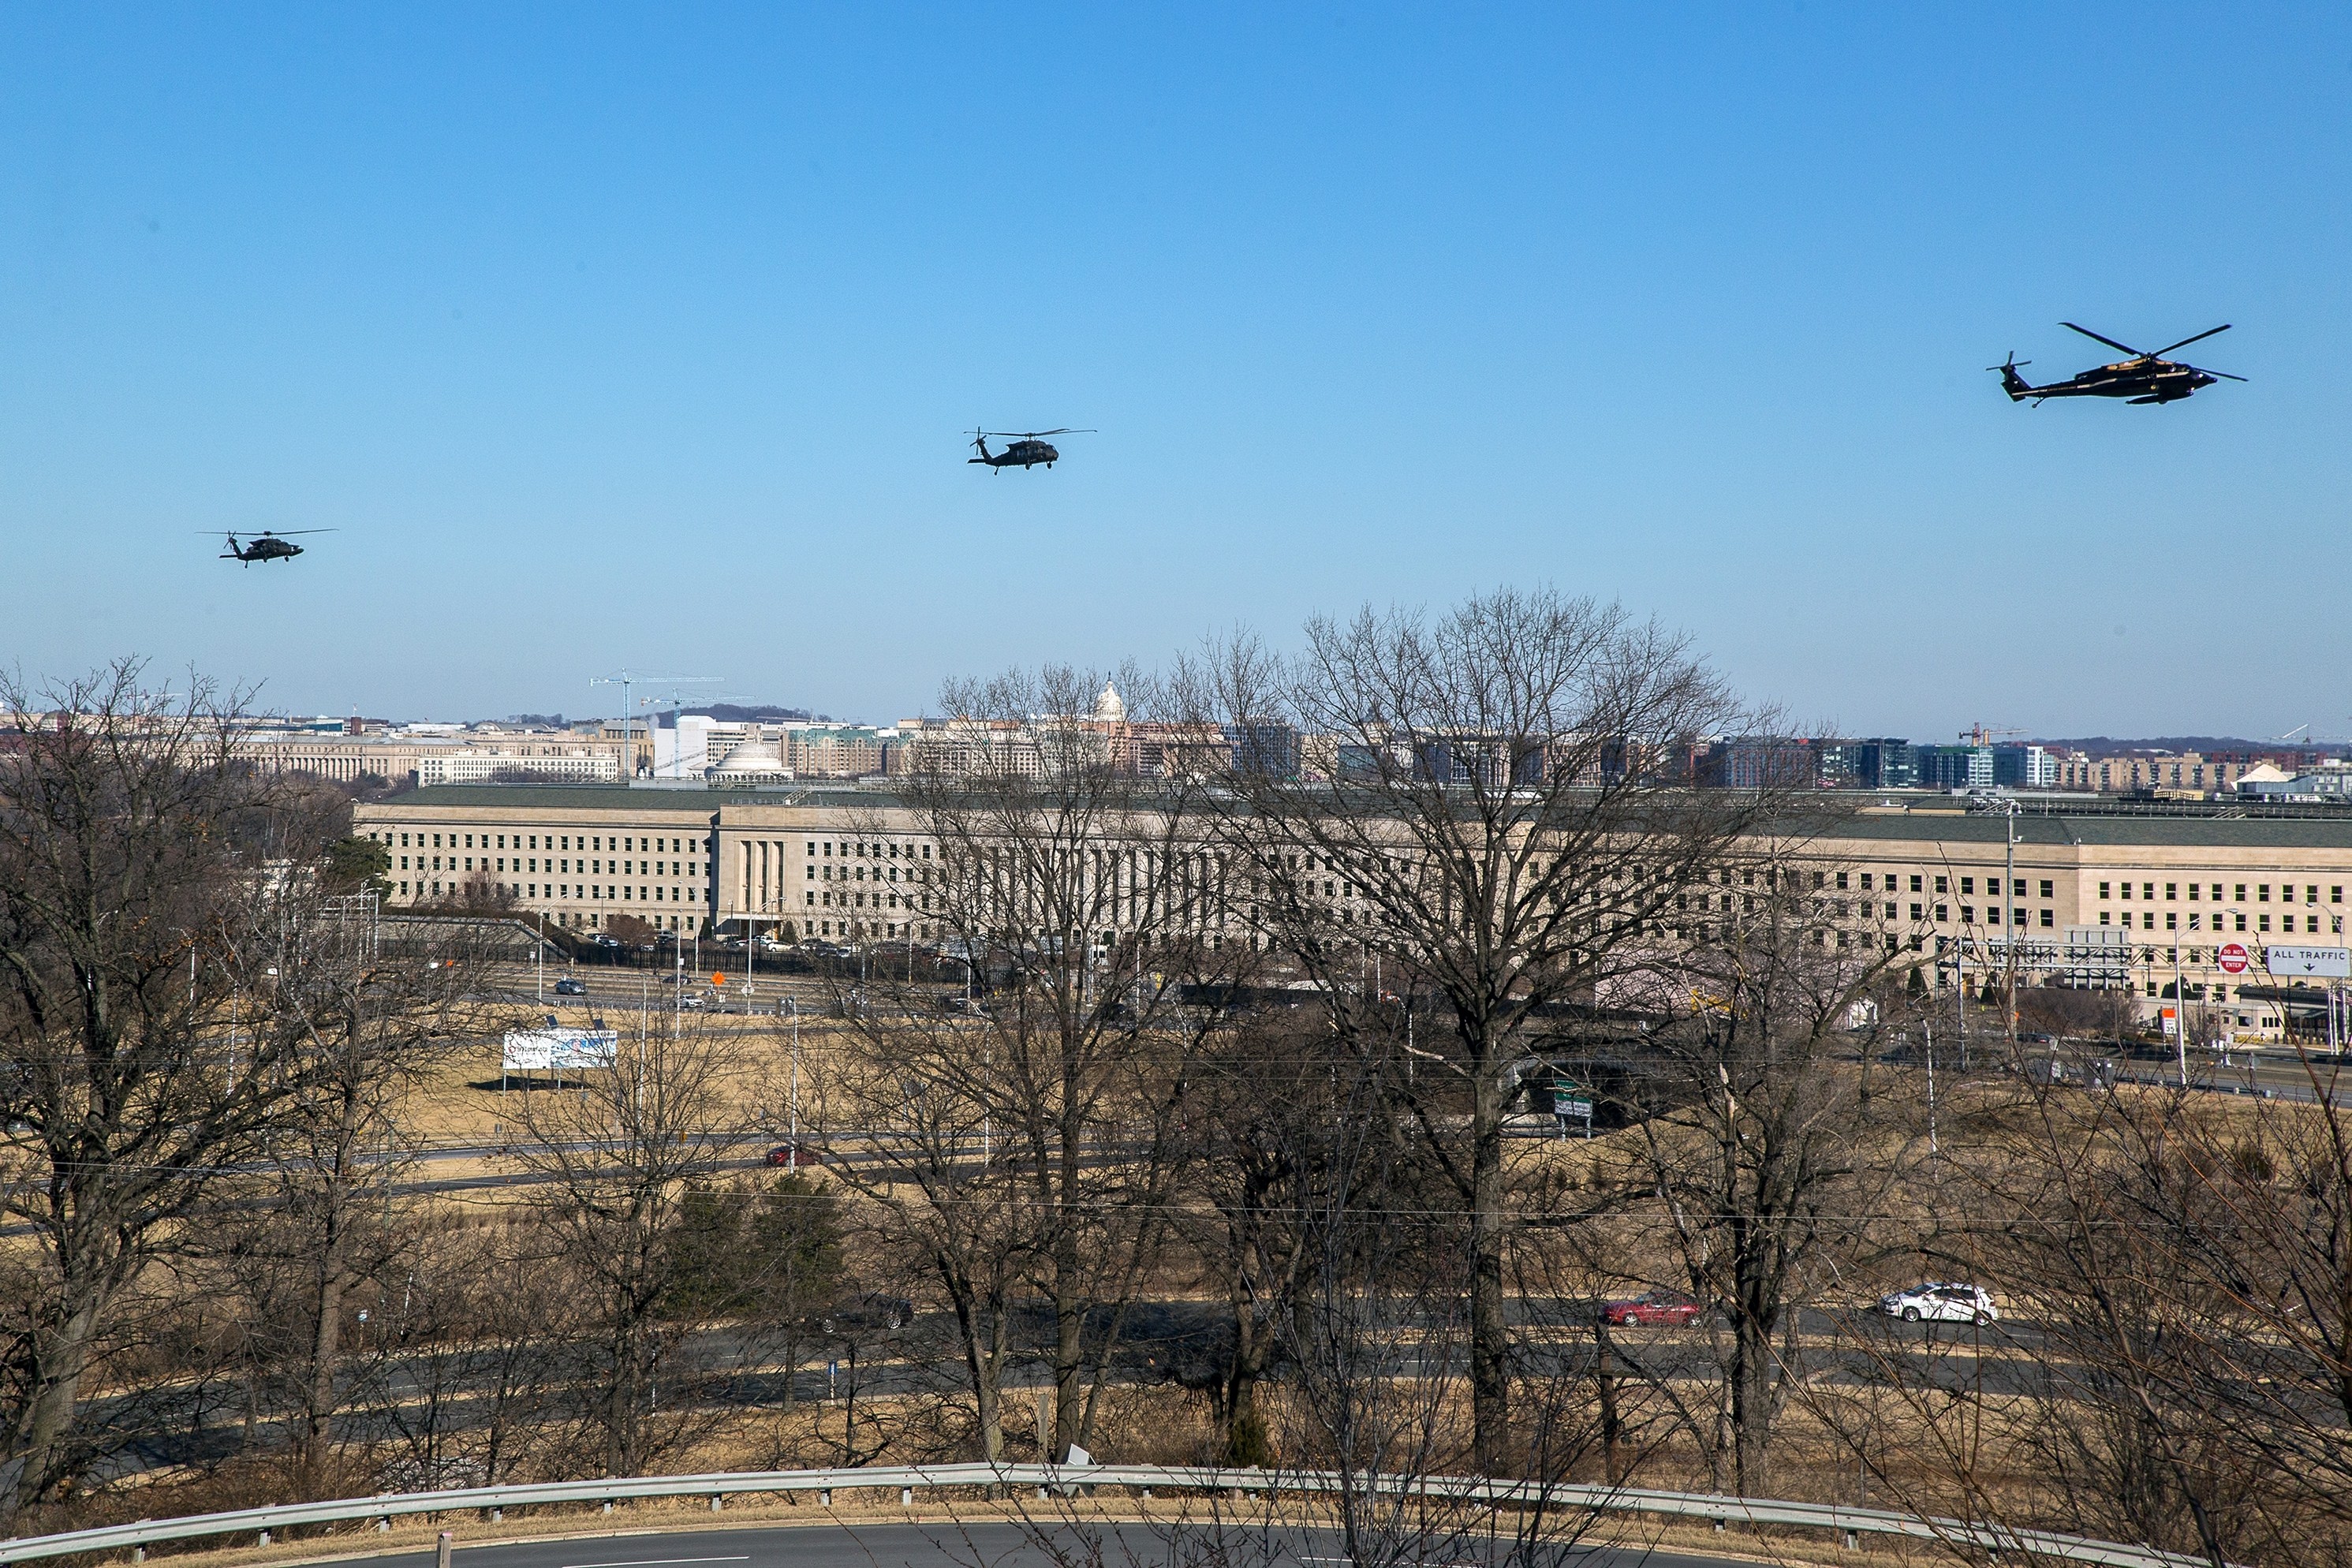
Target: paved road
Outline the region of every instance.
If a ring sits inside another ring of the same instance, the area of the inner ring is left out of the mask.
[[[1346,1568],[1335,1539],[1323,1532],[1286,1532],[1271,1539],[1243,1529],[1229,1530],[1223,1542],[1204,1528],[1130,1524],[1104,1528],[1097,1556],[1076,1531],[1066,1535],[1066,1548],[1045,1552],[1017,1524],[877,1524],[748,1527],[682,1532],[585,1537],[530,1543],[464,1545],[461,1531],[454,1568],[1062,1568],[1066,1564],[1094,1564],[1100,1568],[1134,1568],[1204,1561],[1221,1545],[1226,1568]],[[1579,1563],[1596,1568],[1721,1568],[1735,1559],[1645,1551],[1632,1545],[1579,1554]],[[1432,1542],[1432,1561],[1447,1568],[1480,1568],[1505,1556],[1510,1542]],[[430,1549],[374,1559],[388,1568],[433,1568]]]

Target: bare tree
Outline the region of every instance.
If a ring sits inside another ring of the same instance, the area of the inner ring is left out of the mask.
[[[275,1005],[264,1024],[311,1064],[307,1084],[283,1104],[269,1131],[268,1179],[237,1218],[191,1240],[198,1252],[226,1253],[243,1267],[257,1294],[277,1308],[257,1318],[278,1330],[278,1342],[267,1344],[267,1380],[285,1389],[293,1486],[305,1497],[328,1496],[337,1484],[330,1465],[338,1445],[334,1424],[349,1396],[347,1344],[362,1291],[407,1250],[414,1218],[394,1198],[414,1140],[396,1124],[397,1107],[430,1054],[498,1032],[511,1011],[474,1000],[467,987],[481,954],[470,930],[448,931],[421,951],[408,943],[388,952],[378,938],[373,902],[346,896],[282,898],[262,950],[247,955],[247,965],[273,973]]]
[[[1284,1445],[1307,1466],[1334,1471],[1340,1484],[1334,1504],[1346,1554],[1359,1564],[1414,1562],[1423,1537],[1451,1533],[1445,1510],[1417,1496],[1410,1481],[1457,1471],[1464,1447],[1449,1375],[1468,1327],[1461,1309],[1470,1259],[1457,1215],[1427,1205],[1414,1181],[1429,1173],[1402,1140],[1377,1065],[1348,1075],[1334,1135],[1317,1139],[1321,1170],[1301,1205],[1303,1279],[1282,1331],[1297,1374]]]
[[[15,1130],[5,1146],[5,1213],[28,1225],[39,1254],[37,1306],[0,1352],[0,1529],[72,1479],[93,1451],[75,1418],[111,1310],[234,1164],[262,1151],[265,1131],[342,1070],[341,1058],[293,1014],[311,965],[284,937],[314,909],[313,866],[335,828],[271,780],[253,778],[233,755],[238,701],[199,680],[177,695],[149,689],[134,660],[34,698],[20,683],[0,683],[15,728],[0,758],[0,1118]],[[371,1032],[350,1046],[368,1057],[396,1043]]]
[[[893,1029],[887,1016],[865,1018],[829,1084],[823,1122],[879,1132],[871,1159],[840,1164],[841,1178],[864,1199],[862,1229],[888,1268],[944,1301],[954,1326],[958,1353],[971,1405],[970,1428],[978,1457],[992,1462],[1004,1458],[1003,1389],[1016,1355],[1015,1316],[1023,1283],[1034,1270],[1040,1227],[1022,1164],[1007,1154],[994,1129],[992,1098],[971,1092],[966,1071],[939,1069],[957,1054],[953,1037],[938,1043],[944,1050],[926,1049],[936,1024]]]
[[[1256,954],[1222,928],[1222,870],[1194,836],[1196,782],[1139,771],[1131,719],[1150,704],[1131,674],[1126,717],[1097,715],[1097,677],[1052,668],[946,688],[944,742],[918,752],[898,795],[922,847],[899,918],[929,927],[971,972],[986,1005],[973,1013],[941,1013],[937,986],[869,977],[866,992],[844,1001],[854,1047],[837,1087],[835,1110],[901,1131],[847,1176],[886,1201],[921,1204],[927,1216],[913,1227],[958,1318],[985,1454],[1002,1445],[996,1391],[1007,1346],[1002,1263],[1016,1263],[1053,1311],[1054,1456],[1088,1441],[1128,1304],[1159,1264],[1183,1145],[1175,1130],[1202,1048],[1222,1026],[1225,1002]],[[972,1248],[985,1236],[994,1257],[974,1268]],[[878,817],[871,832],[901,847]]]
[[[395,1270],[387,1268],[373,1300],[373,1330],[360,1349],[366,1369],[356,1379],[359,1404],[379,1434],[379,1485],[390,1489],[426,1489],[503,1483],[522,1477],[554,1453],[570,1386],[582,1371],[573,1349],[586,1335],[574,1277],[554,1236],[527,1216],[462,1227],[417,1226]]]
[[[1607,605],[1547,590],[1476,596],[1433,618],[1403,610],[1309,622],[1303,652],[1277,659],[1247,637],[1215,645],[1180,673],[1181,705],[1192,727],[1224,742],[1218,838],[1245,879],[1253,916],[1327,987],[1360,981],[1371,958],[1411,968],[1444,1003],[1443,1023],[1415,1044],[1424,1069],[1410,1085],[1430,1152],[1467,1211],[1470,1231],[1469,1340],[1477,1464],[1493,1472],[1507,1468],[1511,1440],[1507,1256],[1515,1225],[1505,1170],[1503,1128],[1514,1068],[1553,1009],[1589,1001],[1626,973],[1646,973],[1677,895],[1698,884],[1748,828],[1785,804],[1780,789],[1691,789],[1700,739],[1755,723],[1684,640]]]
[[[1870,1223],[1900,1170],[1906,1104],[1870,1077],[1910,954],[1873,921],[1855,933],[1813,888],[1814,874],[1767,851],[1717,870],[1726,907],[1654,979],[1646,1009],[1673,1021],[1651,1031],[1653,1105],[1638,1115],[1638,1164],[1626,1187],[1639,1197],[1637,1223],[1664,1223],[1671,1238],[1673,1279],[1727,1325],[1717,1345],[1723,1400],[1712,1421],[1694,1415],[1692,1432],[1718,1487],[1769,1496],[1775,1432],[1798,1356],[1796,1312],[1832,1282],[1835,1270],[1861,1266],[1875,1246]]]
[[[2352,1120],[2315,1071],[2313,1101],[2229,1102],[2178,1090],[2085,1091],[2046,1083],[2031,1087],[1970,1168],[1978,1258],[2012,1300],[2031,1300],[2044,1343],[2032,1398],[2016,1440],[2043,1482],[2040,1497],[2024,1500],[1981,1487],[1986,1510],[2013,1516],[2036,1508],[2063,1527],[2133,1540],[2223,1562],[2352,1562]]]
[[[677,1222],[689,1184],[707,1181],[741,1128],[727,1079],[734,1068],[732,1039],[689,1017],[673,1032],[648,1027],[617,1048],[613,1065],[583,1067],[572,1084],[524,1095],[511,1161],[544,1179],[534,1199],[535,1211],[577,1282],[591,1401],[583,1413],[593,1458],[607,1476],[635,1475],[689,1436],[709,1416],[694,1404],[696,1367],[677,1319],[664,1309],[680,1284],[685,1261]],[[667,1405],[658,1404],[665,1373],[670,1384]]]
[[[1179,1224],[1210,1274],[1223,1289],[1229,1328],[1208,1392],[1222,1435],[1220,1463],[1265,1465],[1275,1460],[1274,1436],[1257,1399],[1260,1384],[1291,1345],[1311,1291],[1333,1264],[1317,1250],[1337,1203],[1378,1206],[1374,1185],[1348,1156],[1367,1127],[1399,1110],[1394,1101],[1381,1104],[1377,1069],[1397,1059],[1362,1051],[1362,1042],[1335,1031],[1324,1008],[1266,1008],[1246,1016],[1206,1054],[1186,1126],[1194,1150]],[[1389,1164],[1376,1162],[1370,1170],[1385,1176]]]

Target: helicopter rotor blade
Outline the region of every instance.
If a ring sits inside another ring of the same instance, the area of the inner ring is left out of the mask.
[[[2231,324],[2224,324],[2200,333],[2154,352],[2150,357],[2160,357],[2179,348],[2231,329]]]
[[[2136,358],[2151,357],[2132,347],[2070,321],[2062,321],[2060,324]]]

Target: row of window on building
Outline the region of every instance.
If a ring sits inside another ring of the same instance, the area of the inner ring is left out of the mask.
[[[2248,884],[2236,883],[2232,901],[2264,903],[2273,902],[2273,889],[2270,883],[2253,884],[2254,899],[2248,900]],[[2223,902],[2225,883],[2188,882],[2186,901],[2200,901],[2201,889],[2210,887],[2211,902]],[[2279,884],[2278,902],[2288,903],[2295,902],[2296,883]],[[2303,902],[2313,905],[2319,902],[2320,885],[2303,884]],[[2139,882],[2141,901],[2154,901],[2158,899],[2155,881]],[[2178,900],[2182,884],[2169,881],[2163,883],[2165,900]],[[2339,905],[2344,901],[2344,885],[2329,885],[2328,903]],[[2121,900],[2132,900],[2134,885],[2130,880],[2119,883]],[[2110,882],[2100,881],[2098,896],[2103,901],[2110,898]]]
[[[581,858],[575,869],[589,874],[612,874],[699,878],[699,862],[672,860],[668,862],[630,859],[613,861]],[[537,873],[541,869],[541,858],[511,858],[481,856],[479,869],[483,871]],[[446,857],[415,855],[415,869],[475,871],[477,857],[450,855]],[[575,870],[572,859],[548,858],[545,870],[562,873]],[[412,856],[397,856],[397,869],[409,870]]]
[[[541,899],[610,902],[685,903],[700,901],[700,894],[684,887],[638,884],[552,884],[528,883],[501,885],[501,890],[510,897],[536,901]],[[455,895],[462,884],[418,879],[414,881],[415,897],[430,898]],[[411,898],[411,880],[404,879],[396,882],[397,898]]]
[[[2185,929],[2193,931],[2200,930],[2249,931],[2249,913],[2243,910],[2227,911],[2212,910],[2209,928],[2200,921],[2200,911],[2189,911]],[[2269,911],[2255,911],[2252,929],[2255,933],[2272,932],[2273,917]],[[2099,925],[2117,923],[2127,929],[2133,926],[2132,910],[2123,910],[2119,923],[2111,921],[2112,910],[2099,910]],[[2303,916],[2303,934],[2318,934],[2323,931],[2321,915],[2315,913]],[[2278,915],[2278,931],[2295,934],[2297,916],[2290,912]],[[2150,931],[2158,929],[2155,910],[2141,910],[2138,930]],[[2165,911],[2162,929],[2171,931],[2182,929],[2178,912]],[[2329,933],[2339,934],[2343,931],[2343,917],[2330,914],[2326,929]]]
[[[713,846],[713,839],[695,835],[605,835],[509,834],[406,831],[386,830],[372,835],[388,848],[431,848],[470,849],[478,847],[483,849],[542,849],[559,851],[578,850],[593,853],[608,850],[623,853],[641,850],[646,853],[707,854]]]

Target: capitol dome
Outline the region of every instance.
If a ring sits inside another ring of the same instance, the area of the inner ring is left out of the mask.
[[[1126,718],[1126,706],[1110,681],[1107,680],[1104,688],[1095,702],[1092,716],[1096,721],[1107,723],[1122,723]]]

